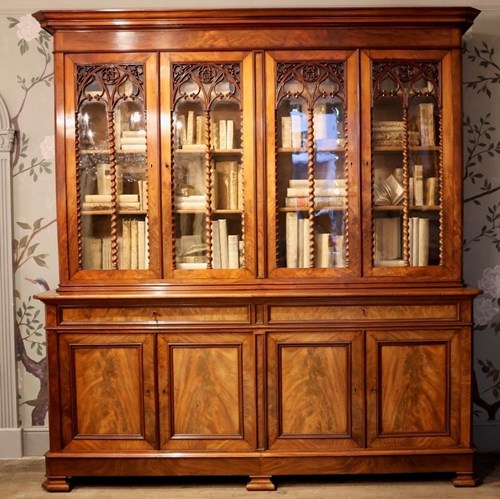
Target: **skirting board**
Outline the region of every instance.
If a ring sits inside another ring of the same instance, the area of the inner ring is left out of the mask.
[[[500,453],[500,421],[492,421],[488,422],[475,423],[473,426],[473,442],[480,453]]]
[[[23,442],[24,456],[43,456],[49,449],[49,433],[47,427],[30,427],[28,428],[24,428],[23,433]]]
[[[19,458],[23,456],[23,434],[21,428],[0,428],[0,442],[2,443],[0,446],[0,458],[4,459],[7,458]]]

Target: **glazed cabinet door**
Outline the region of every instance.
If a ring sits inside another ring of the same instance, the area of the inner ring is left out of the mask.
[[[172,333],[158,335],[158,362],[161,448],[171,450],[202,450],[247,451],[256,449],[255,390],[255,357],[252,333],[227,332],[217,332],[205,333]]]
[[[460,77],[460,54],[456,51],[374,51],[361,52],[362,98],[362,137],[364,275],[369,276],[393,276],[455,280],[460,279],[461,253],[461,133],[461,116],[458,104],[461,98]]]
[[[164,236],[164,263],[166,276],[177,280],[189,278],[204,279],[231,279],[254,276],[255,270],[255,223],[254,138],[255,116],[253,55],[245,52],[161,54],[162,149],[164,161],[163,196],[163,224],[166,229]]]
[[[467,371],[470,352],[469,331],[457,329],[435,330],[368,331],[366,344],[367,366],[367,431],[369,447],[383,449],[464,446],[470,445],[470,422],[467,412],[461,409],[470,406],[470,400],[467,377],[463,378],[463,373]]]
[[[267,198],[262,200],[268,211],[268,268],[270,277],[343,277],[360,275],[360,261],[355,255],[360,255],[359,196],[358,52],[328,51],[272,51],[265,54],[267,155]]]
[[[268,391],[268,434],[270,450],[296,451],[297,449],[309,451],[327,451],[363,447],[363,401],[364,385],[363,336],[361,331],[352,331],[346,332],[336,331],[334,332],[270,332],[267,337]]]
[[[64,155],[66,167],[64,178],[67,189],[66,199],[60,204],[67,212],[62,233],[68,233],[67,248],[63,247],[60,253],[62,269],[69,268],[68,278],[74,280],[93,280],[122,281],[126,279],[144,279],[160,277],[160,256],[158,182],[157,55],[143,53],[115,54],[104,54],[66,55],[65,60],[65,113],[64,140],[58,140],[59,154]]]
[[[61,434],[63,450],[72,451],[150,450],[156,448],[155,422],[156,418],[154,363],[154,337],[148,334],[108,333],[80,333],[66,333],[58,335],[60,400],[61,406],[61,427],[55,430]]]

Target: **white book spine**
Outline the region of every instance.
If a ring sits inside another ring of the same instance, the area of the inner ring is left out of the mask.
[[[220,120],[219,123],[219,148],[222,149],[227,149],[227,121],[225,120]]]
[[[222,268],[221,265],[221,249],[220,240],[219,225],[219,221],[215,220],[216,221],[212,221],[212,269],[218,269]]]
[[[228,235],[228,268],[233,269],[239,269],[239,237],[236,235]]]
[[[429,219],[425,218],[419,218],[418,221],[418,259],[418,266],[424,266],[428,265],[429,255]]]
[[[283,116],[281,119],[282,147],[285,148],[291,148],[292,146],[291,122],[291,117],[289,116]]]
[[[186,136],[186,145],[190,145],[194,143],[195,123],[195,118],[194,111],[188,111],[187,123]]]
[[[298,216],[297,212],[286,212],[286,263],[287,268],[298,268]]]
[[[234,145],[234,121],[232,120],[227,120],[226,123],[226,149],[233,149]]]
[[[329,261],[329,242],[330,234],[326,233],[320,233],[316,235],[316,244],[317,248],[316,263],[317,268],[327,268],[330,266]]]
[[[227,223],[227,219],[220,219],[219,222],[220,251],[221,253],[221,268],[226,269],[229,267],[229,257]]]

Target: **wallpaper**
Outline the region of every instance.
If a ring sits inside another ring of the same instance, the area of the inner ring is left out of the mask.
[[[53,104],[53,76],[52,39],[38,25],[30,14],[0,17],[0,54],[3,68],[0,91],[8,106],[14,126],[19,132],[14,153],[12,174],[14,205],[14,255],[16,319],[15,331],[18,351],[20,424],[24,426],[43,426],[47,424],[47,401],[46,356],[42,304],[32,296],[43,290],[56,287],[58,283],[55,215]],[[464,242],[464,279],[470,285],[478,287],[484,292],[475,302],[474,415],[476,421],[500,421],[500,178],[499,174],[500,148],[500,37],[496,28],[500,20],[500,12],[485,12],[480,15],[473,29],[464,39],[464,210],[465,221]]]

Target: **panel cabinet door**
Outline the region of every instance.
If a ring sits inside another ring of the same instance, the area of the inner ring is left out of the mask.
[[[74,280],[122,281],[126,279],[139,279],[157,278],[160,274],[160,244],[158,187],[159,180],[157,99],[158,95],[157,58],[155,54],[140,53],[120,54],[101,54],[67,55],[65,59],[65,108],[64,130],[58,131],[61,136],[57,142],[59,158],[65,158],[66,171],[60,182],[68,188],[66,198],[60,197],[60,215],[67,211],[67,227],[60,227],[62,235],[67,232],[69,240],[62,239],[61,264],[62,269],[69,269],[67,278]]]
[[[160,401],[160,428],[161,448],[171,450],[208,450],[237,451],[256,450],[255,393],[255,359],[252,333],[215,333],[181,333],[163,334],[158,337],[158,366]]]
[[[123,450],[148,450],[156,448],[155,424],[156,416],[154,365],[154,339],[152,335],[136,333],[132,334],[100,333],[66,333],[60,335],[58,340],[59,352],[59,373],[61,413],[61,431],[64,450],[94,450],[98,451]]]
[[[359,197],[359,151],[358,54],[348,51],[271,51],[266,53],[265,66],[266,75],[267,197],[262,196],[261,201],[268,211],[268,269],[271,277],[334,277],[359,276],[361,265],[356,255],[360,254]]]
[[[269,333],[267,337],[269,450],[295,451],[298,449],[310,451],[326,451],[363,447],[363,388],[364,372],[362,331],[324,332]]]
[[[446,330],[410,331],[367,331],[367,431],[369,447],[386,449],[436,447],[470,445],[468,439],[470,421],[465,410],[461,420],[461,407],[470,407],[470,397],[468,393],[467,380],[462,378],[462,369],[469,369],[462,364],[471,352],[468,330],[451,329]],[[461,430],[465,440],[460,440]]]
[[[161,83],[162,149],[166,164],[163,179],[163,206],[165,234],[164,241],[164,265],[166,277],[178,279],[231,279],[254,276],[255,270],[255,188],[254,131],[255,127],[254,76],[254,56],[247,52],[183,53],[161,54]]]
[[[462,118],[459,105],[461,98],[459,51],[388,51],[375,50],[361,52],[362,104],[363,226],[364,275],[369,276],[393,276],[459,280],[461,263],[461,186],[462,179],[461,136]]]

